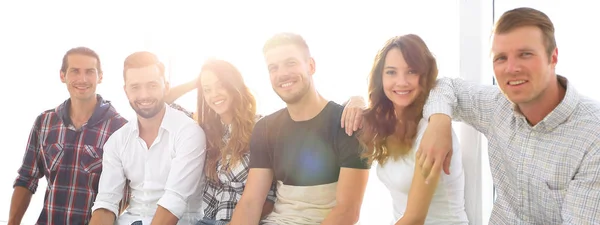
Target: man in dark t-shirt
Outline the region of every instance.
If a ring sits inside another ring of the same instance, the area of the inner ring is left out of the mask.
[[[361,156],[361,148],[356,138],[347,135],[340,125],[343,110],[343,106],[325,99],[315,90],[312,77],[315,71],[315,63],[303,38],[297,34],[287,33],[280,33],[268,40],[262,50],[267,64],[273,89],[286,103],[287,107],[263,118],[255,125],[250,144],[250,172],[244,193],[234,212],[231,224],[258,224],[260,220],[261,210],[272,181],[277,182],[277,200],[272,213],[262,220],[262,224],[275,224],[279,225],[290,224],[355,224],[359,220],[360,209],[368,177],[369,166]]]

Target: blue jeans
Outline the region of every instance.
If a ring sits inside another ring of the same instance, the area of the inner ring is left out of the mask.
[[[202,219],[195,224],[198,225],[228,225],[226,224],[230,221],[224,221],[218,220],[220,221],[208,219],[206,218],[204,218]]]

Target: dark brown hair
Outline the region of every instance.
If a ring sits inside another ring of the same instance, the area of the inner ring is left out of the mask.
[[[100,59],[97,53],[91,49],[86,47],[76,47],[69,50],[64,54],[60,71],[64,73],[66,73],[67,68],[69,67],[68,62],[68,56],[76,54],[83,55],[95,58],[97,61],[97,72],[102,75],[102,70],[101,63]]]
[[[422,116],[423,107],[426,100],[437,79],[438,71],[436,60],[425,43],[419,36],[412,34],[394,37],[388,40],[376,56],[369,78],[368,90],[369,98],[368,108],[364,112],[364,128],[359,132],[358,137],[365,150],[364,156],[371,162],[376,161],[383,164],[390,156],[396,158],[405,155],[412,147],[417,131],[417,126]],[[382,79],[386,56],[390,50],[395,48],[399,49],[407,63],[419,76],[419,84],[421,91],[413,103],[405,109],[400,118],[397,118],[393,104],[389,98],[384,94]],[[400,145],[389,149],[386,143],[390,138],[394,138],[395,143]]]

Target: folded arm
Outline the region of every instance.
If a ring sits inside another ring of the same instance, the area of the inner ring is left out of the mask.
[[[158,207],[152,221],[152,225],[175,225],[186,211],[188,203],[188,199],[195,193],[200,186],[202,178],[204,163],[206,144],[206,140],[204,132],[200,127],[194,124],[188,124],[183,130],[179,132],[179,136],[175,141],[175,156],[171,161],[171,166],[165,187],[165,192],[158,202]]]
[[[491,85],[482,85],[465,81],[459,78],[439,78],[436,85],[431,91],[423,110],[423,117],[429,120],[429,124],[422,140],[419,144],[419,148],[417,152],[417,165],[422,169],[422,176],[427,177],[426,182],[434,178],[430,175],[433,166],[443,168],[448,175],[452,156],[451,146],[451,119],[466,122],[482,133],[487,134],[491,121],[497,107],[502,102],[504,97],[501,93],[498,88]]]

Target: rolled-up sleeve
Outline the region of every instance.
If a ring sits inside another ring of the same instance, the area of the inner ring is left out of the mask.
[[[157,204],[166,209],[179,219],[187,209],[188,200],[201,186],[205,155],[206,143],[206,139],[204,131],[196,124],[188,124],[179,133],[175,141],[175,156],[171,161],[171,166],[165,187],[165,193],[159,200]]]
[[[39,133],[41,122],[43,115],[42,113],[36,120],[30,132],[27,145],[26,150],[21,167],[18,171],[18,175],[14,183],[13,187],[20,186],[26,188],[33,193],[35,193],[37,189],[38,185],[38,180],[44,176],[44,164],[42,155],[40,151]]]
[[[119,204],[123,197],[123,191],[125,186],[126,180],[120,154],[120,150],[118,146],[123,146],[117,143],[119,139],[118,136],[115,132],[107,141],[104,146],[103,160],[102,163],[103,169],[100,177],[99,184],[98,193],[92,208],[92,212],[98,209],[105,209],[114,213],[116,218],[119,216]]]

